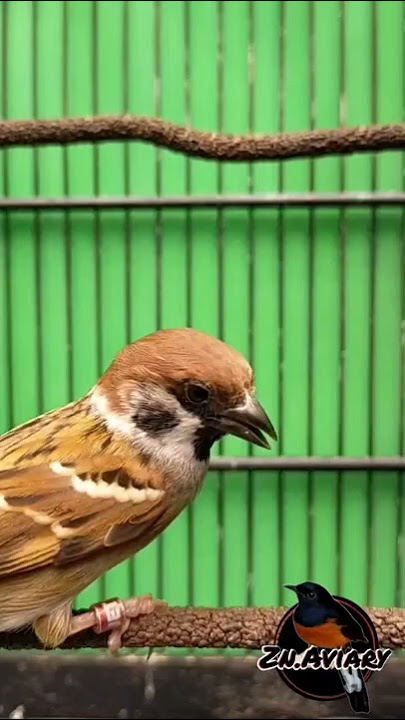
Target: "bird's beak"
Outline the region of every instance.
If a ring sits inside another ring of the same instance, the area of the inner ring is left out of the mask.
[[[222,434],[230,434],[259,446],[270,449],[270,445],[262,432],[266,432],[272,439],[277,440],[277,434],[271,422],[263,408],[254,397],[249,396],[247,400],[243,405],[232,408],[224,412],[219,419],[219,424],[218,428]]]
[[[293,585],[285,584],[284,587],[291,590],[296,593],[298,594],[297,586]]]

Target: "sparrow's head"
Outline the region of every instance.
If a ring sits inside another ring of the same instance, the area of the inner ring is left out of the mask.
[[[141,339],[124,348],[117,356],[98,384],[93,394],[93,403],[112,429],[124,434],[144,452],[157,456],[171,456],[186,460],[207,461],[212,443],[228,433],[260,446],[269,447],[264,432],[276,440],[277,435],[267,415],[255,397],[253,372],[249,364],[240,354],[223,342],[194,329],[175,329],[156,332]]]

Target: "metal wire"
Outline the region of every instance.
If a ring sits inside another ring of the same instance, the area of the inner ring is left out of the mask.
[[[280,205],[278,219],[278,355],[278,426],[283,427],[284,411],[284,366],[285,354],[284,331],[284,277],[285,273],[284,266],[284,229],[285,215],[283,207]],[[286,2],[280,2],[280,27],[278,47],[279,73],[279,98],[278,131],[283,133],[285,129],[285,76],[286,72],[285,51],[286,39],[285,26]],[[283,493],[283,486],[284,476],[280,471],[277,478],[278,544],[278,602],[282,604],[283,593],[282,584],[284,576],[285,557],[282,550],[285,522],[285,507]],[[278,193],[283,194],[285,170],[285,164],[280,161],[278,171]],[[283,454],[283,436],[281,435],[279,443],[279,453]]]
[[[162,108],[161,79],[161,47],[160,43],[161,39],[161,4],[160,0],[154,0],[154,72],[155,92],[154,99],[156,116],[160,116]],[[155,226],[154,239],[156,258],[156,288],[155,292],[156,304],[156,329],[160,329],[162,325],[162,240],[163,232],[162,217],[159,206],[155,206],[158,210],[155,215]],[[163,542],[163,537],[158,537],[157,542],[156,575],[157,592],[159,597],[163,596],[164,573]],[[155,191],[159,199],[162,186],[162,154],[160,148],[156,148],[155,159]]]
[[[225,531],[224,527],[225,509],[225,502],[223,477],[221,473],[218,477],[217,490],[217,526],[218,530],[217,561],[218,605],[223,607],[225,598],[225,566],[224,551]],[[224,215],[218,205],[216,234],[217,244],[217,272],[218,294],[217,320],[219,337],[223,340],[225,318],[224,313],[223,289],[224,283]],[[218,34],[217,39],[217,119],[218,129],[221,133],[223,129],[224,109],[223,91],[224,86],[224,2],[218,2],[217,7]],[[217,168],[217,189],[219,198],[223,190],[223,165],[219,164]],[[221,453],[224,445],[220,440],[219,447]]]
[[[212,460],[210,464],[210,470],[236,470],[240,471],[253,470],[270,470],[289,471],[294,470],[311,471],[320,470],[335,471],[339,470],[352,471],[380,471],[397,472],[405,469],[405,457],[346,457],[342,456],[332,457],[282,457],[228,457],[222,456]]]
[[[346,390],[344,380],[345,347],[346,327],[345,319],[346,307],[346,298],[345,294],[346,280],[346,221],[345,208],[341,208],[340,212],[339,229],[340,250],[339,255],[339,304],[340,308],[339,329],[339,373],[341,380],[339,384],[339,404],[338,441],[337,445],[339,456],[344,453],[344,410]],[[343,491],[344,477],[340,471],[337,476],[336,509],[336,583],[338,592],[341,592],[343,581],[343,560],[342,553],[343,523]],[[339,93],[340,97],[345,97],[346,87],[345,42],[345,5],[344,0],[339,0],[339,48],[340,52]],[[344,159],[340,157],[339,166],[339,182],[340,192],[344,192],[346,175],[346,168]],[[345,104],[339,102],[339,126],[344,126],[346,109]]]
[[[338,192],[334,193],[299,193],[245,194],[224,195],[164,196],[139,197],[130,195],[122,196],[57,197],[53,198],[32,197],[28,198],[8,197],[0,198],[0,211],[13,210],[25,211],[38,210],[78,210],[101,209],[117,210],[128,209],[141,210],[195,208],[206,209],[230,207],[236,208],[263,207],[337,207],[360,206],[405,206],[405,192]]]

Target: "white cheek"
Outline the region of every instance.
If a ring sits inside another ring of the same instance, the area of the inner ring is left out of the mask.
[[[174,427],[160,434],[155,438],[143,433],[144,437],[147,438],[160,447],[185,452],[190,448],[193,448],[194,439],[197,431],[201,425],[201,420],[182,410],[177,412],[179,423]],[[139,430],[137,432],[143,432]]]
[[[149,434],[134,425],[132,438],[136,445],[162,463],[180,463],[194,465],[196,461],[194,450],[194,443],[195,435],[202,421],[188,413],[179,405],[176,410],[178,423],[175,427],[154,435]]]
[[[178,424],[173,428],[169,429],[154,436],[137,427],[133,420],[138,405],[145,402],[145,391],[141,396],[134,392],[131,399],[131,410],[126,414],[118,414],[111,411],[108,399],[97,390],[92,393],[92,409],[103,418],[110,432],[122,435],[141,451],[151,456],[154,460],[163,465],[176,465],[189,468],[192,473],[206,464],[195,460],[194,441],[197,430],[201,427],[201,420],[185,410],[175,398],[159,388],[151,387],[146,391],[151,401],[158,401],[177,416]]]
[[[94,390],[91,397],[91,405],[93,410],[104,419],[108,429],[111,432],[116,432],[123,435],[128,439],[132,438],[133,432],[133,423],[131,417],[112,412],[107,398],[98,390]]]

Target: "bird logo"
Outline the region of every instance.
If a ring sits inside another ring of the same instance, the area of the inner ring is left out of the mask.
[[[296,594],[298,602],[283,617],[278,627],[274,645],[262,647],[263,654],[257,664],[260,670],[276,669],[283,680],[296,692],[306,697],[323,701],[346,697],[354,713],[369,713],[369,700],[366,685],[374,670],[381,670],[391,655],[391,650],[378,648],[377,634],[372,622],[363,609],[348,599],[334,596],[322,585],[309,581],[298,584],[285,586]]]
[[[337,600],[322,586],[311,582],[306,582],[295,586],[290,585],[285,586],[297,594],[298,604],[294,612],[293,619],[294,627],[298,637],[310,646],[327,649],[340,649],[347,650],[355,641],[367,645],[367,639],[361,626],[346,607]],[[368,713],[369,709],[368,693],[361,672],[357,668],[351,668],[338,670],[344,690],[354,711]]]

